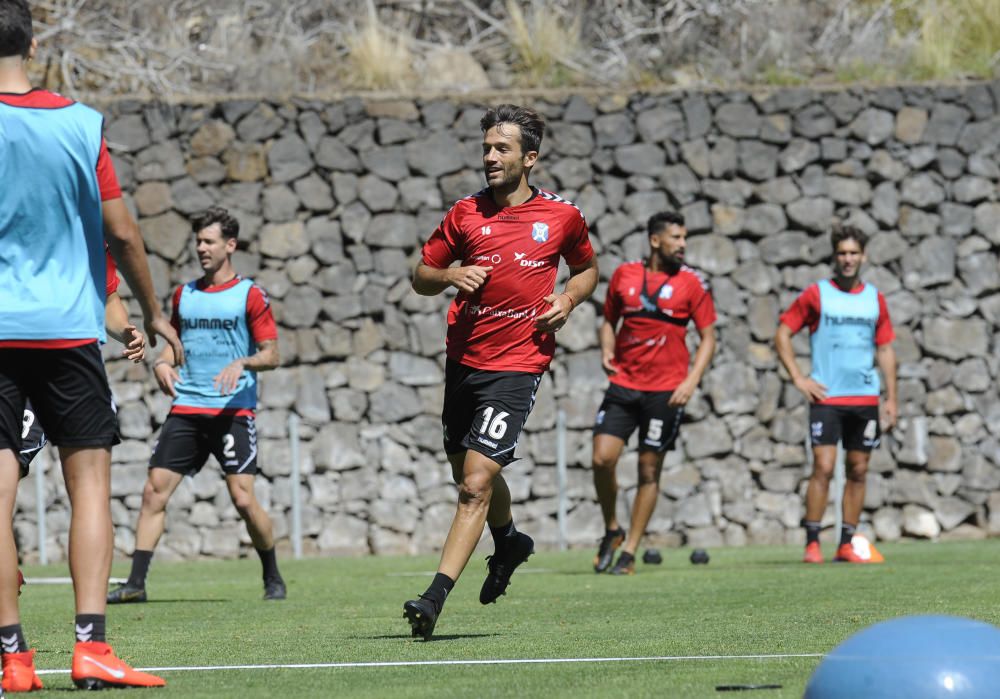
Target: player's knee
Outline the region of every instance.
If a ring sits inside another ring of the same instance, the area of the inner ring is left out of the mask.
[[[475,506],[488,504],[492,494],[492,479],[486,474],[465,474],[459,487],[459,500],[460,504],[470,505]]]
[[[849,480],[856,483],[865,483],[868,469],[868,462],[857,462],[859,463],[848,464],[846,470],[846,475]]]
[[[594,470],[613,470],[617,464],[617,459],[610,455],[595,451],[592,458],[592,462]]]
[[[654,469],[640,469],[638,475],[638,486],[649,485],[654,485],[659,483],[660,469],[652,468]]]
[[[833,465],[822,464],[817,462],[813,465],[812,479],[821,483],[828,483],[832,479],[833,471]]]
[[[242,489],[238,489],[231,492],[231,499],[234,506],[241,516],[245,517],[253,510],[255,503],[255,499],[253,493]]]
[[[144,487],[142,504],[144,509],[156,511],[160,511],[164,510],[169,499],[169,491],[163,488],[159,488],[153,481],[147,480]]]

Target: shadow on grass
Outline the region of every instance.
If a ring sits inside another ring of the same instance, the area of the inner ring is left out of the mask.
[[[468,634],[434,634],[429,642],[482,638],[494,638],[499,637],[499,634],[491,633],[472,633]],[[407,640],[412,639],[417,640],[417,638],[408,633],[406,634],[391,634],[367,636],[359,636],[347,637],[357,640]],[[418,642],[425,642],[421,640]]]

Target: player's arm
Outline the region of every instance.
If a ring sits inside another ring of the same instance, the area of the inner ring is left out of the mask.
[[[461,291],[471,294],[481,287],[494,267],[473,265],[469,266],[449,267],[441,269],[420,262],[415,268],[412,279],[412,288],[417,294],[431,296],[439,294],[449,287],[453,287]]]
[[[876,361],[883,375],[886,387],[886,398],[882,405],[882,426],[884,430],[889,431],[895,426],[898,417],[897,394],[897,358],[891,343],[887,343],[876,347]]]
[[[153,372],[161,391],[172,398],[176,398],[176,392],[174,384],[180,382],[180,378],[176,368],[175,356],[172,345],[168,343],[165,346],[159,357],[153,364]]]
[[[105,323],[108,334],[113,338],[124,345],[122,355],[136,363],[141,362],[145,355],[145,337],[129,321],[126,307],[117,292],[113,292],[106,297],[105,316]]]
[[[215,388],[223,395],[228,395],[235,390],[244,371],[248,370],[255,371],[266,371],[275,369],[279,366],[280,360],[277,338],[261,341],[258,346],[258,350],[255,354],[235,360],[229,364],[215,377],[214,382]]]
[[[542,332],[555,332],[564,325],[573,309],[592,295],[597,286],[599,279],[599,270],[596,255],[592,255],[587,262],[577,266],[569,265],[569,271],[570,275],[563,292],[549,295],[543,299],[553,307],[538,317],[535,322],[536,328]]]
[[[700,338],[693,364],[686,378],[674,390],[669,401],[670,406],[685,406],[690,399],[704,374],[714,355],[716,347],[716,336],[714,324],[710,324],[698,329]]]
[[[181,365],[185,359],[178,335],[160,309],[153,285],[143,242],[137,224],[126,207],[123,199],[119,197],[103,201],[103,217],[106,242],[123,275],[140,304],[146,333],[152,345],[156,345],[156,335],[160,335],[172,346],[176,362]]]
[[[608,376],[618,373],[618,368],[614,365],[616,338],[616,330],[615,326],[606,317],[602,322],[599,331],[599,340],[601,351],[601,357],[602,367]]]
[[[774,340],[776,351],[781,362],[785,368],[794,384],[807,398],[811,402],[818,402],[826,399],[826,387],[802,373],[796,361],[791,339],[793,334],[792,329],[783,322],[779,324]]]

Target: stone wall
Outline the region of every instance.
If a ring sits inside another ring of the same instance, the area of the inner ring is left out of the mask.
[[[717,355],[687,413],[678,451],[669,454],[651,533],[666,544],[731,545],[801,541],[802,494],[806,483],[806,404],[780,373],[771,342],[779,313],[802,288],[829,273],[828,228],[834,219],[848,220],[873,234],[865,276],[886,294],[898,337],[900,424],[872,460],[863,519],[880,541],[905,537],[982,537],[1000,530],[1000,404],[997,399],[997,334],[1000,324],[1000,202],[1000,85],[719,93],[607,94],[524,100],[546,115],[550,127],[533,180],[576,202],[586,214],[601,261],[602,285],[559,335],[559,350],[519,448],[521,459],[507,470],[518,524],[544,546],[556,542],[555,413],[565,409],[569,428],[569,536],[573,545],[592,546],[603,531],[589,473],[591,423],[606,383],[600,368],[596,332],[606,280],[619,263],[645,254],[644,219],[667,206],[684,211],[690,231],[689,262],[710,276],[719,314]],[[268,290],[280,325],[282,369],[261,375],[259,493],[286,547],[290,517],[288,415],[301,417],[307,553],[412,552],[440,545],[456,501],[440,442],[445,297],[425,298],[410,292],[408,275],[418,249],[452,201],[480,188],[480,101],[364,101],[354,98],[330,103],[243,101],[180,105],[122,102],[106,105],[107,133],[123,187],[142,224],[157,288],[165,300],[174,285],[198,276],[185,216],[216,202],[237,211],[246,245],[235,264]],[[146,368],[111,359],[108,370],[119,405],[124,443],[114,451],[113,509],[118,553],[130,553],[149,451],[168,408]],[[158,557],[235,556],[249,544],[214,462],[174,495]],[[50,551],[63,555],[68,515],[61,479],[53,475],[46,486]],[[16,526],[26,555],[32,557],[37,533],[31,480],[23,484]],[[625,495],[633,494],[636,457],[629,452],[618,468]],[[802,332],[794,345],[805,356],[808,341]]]

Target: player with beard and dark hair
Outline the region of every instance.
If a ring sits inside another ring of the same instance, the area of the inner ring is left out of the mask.
[[[486,112],[481,121],[486,188],[455,203],[425,245],[412,282],[416,293],[434,296],[453,286],[459,292],[448,310],[447,359],[443,415],[444,445],[459,490],[457,510],[445,542],[438,571],[429,588],[417,599],[405,602],[404,613],[414,634],[429,640],[446,598],[468,562],[487,523],[496,546],[480,594],[480,603],[489,604],[505,593],[513,571],[533,553],[533,539],[514,528],[509,490],[500,471],[515,459],[514,450],[535,398],[535,391],[555,351],[555,336],[573,309],[592,294],[598,280],[598,269],[583,215],[576,206],[554,194],[528,185],[528,175],[536,161],[545,123],[534,111],[512,105],[501,105]],[[554,288],[560,257],[567,261],[570,275],[562,292],[555,293]]]
[[[606,530],[593,564],[596,573],[608,571],[616,548],[623,548],[611,572],[618,575],[635,573],[635,553],[656,505],[664,456],[675,444],[685,406],[697,387],[715,352],[715,308],[706,279],[698,272],[684,264],[687,233],[682,215],[670,211],[652,215],[647,224],[651,251],[648,260],[623,264],[615,271],[609,283],[604,308],[604,319],[599,332],[603,367],[611,383],[597,413],[594,429],[593,476]],[[638,486],[634,500],[628,537],[616,518],[617,484],[615,471],[622,449],[637,426],[639,430]],[[700,338],[692,367],[686,344],[687,325],[693,319]]]
[[[880,444],[881,429],[891,429],[897,418],[896,385],[896,357],[891,343],[895,337],[885,299],[875,287],[860,280],[860,269],[865,259],[866,234],[856,227],[844,226],[832,230],[834,277],[809,286],[781,317],[775,338],[776,352],[794,384],[809,401],[809,418],[813,457],[813,470],[806,493],[806,546],[803,562],[823,563],[819,537],[839,442],[844,445],[847,480],[843,500],[843,524],[834,561],[854,563],[880,562],[880,557],[864,558],[855,552],[852,541],[862,512],[870,451]],[[810,330],[812,372],[808,375],[801,373],[790,338],[806,325]],[[880,382],[876,362],[885,379],[887,395],[879,416]]]

